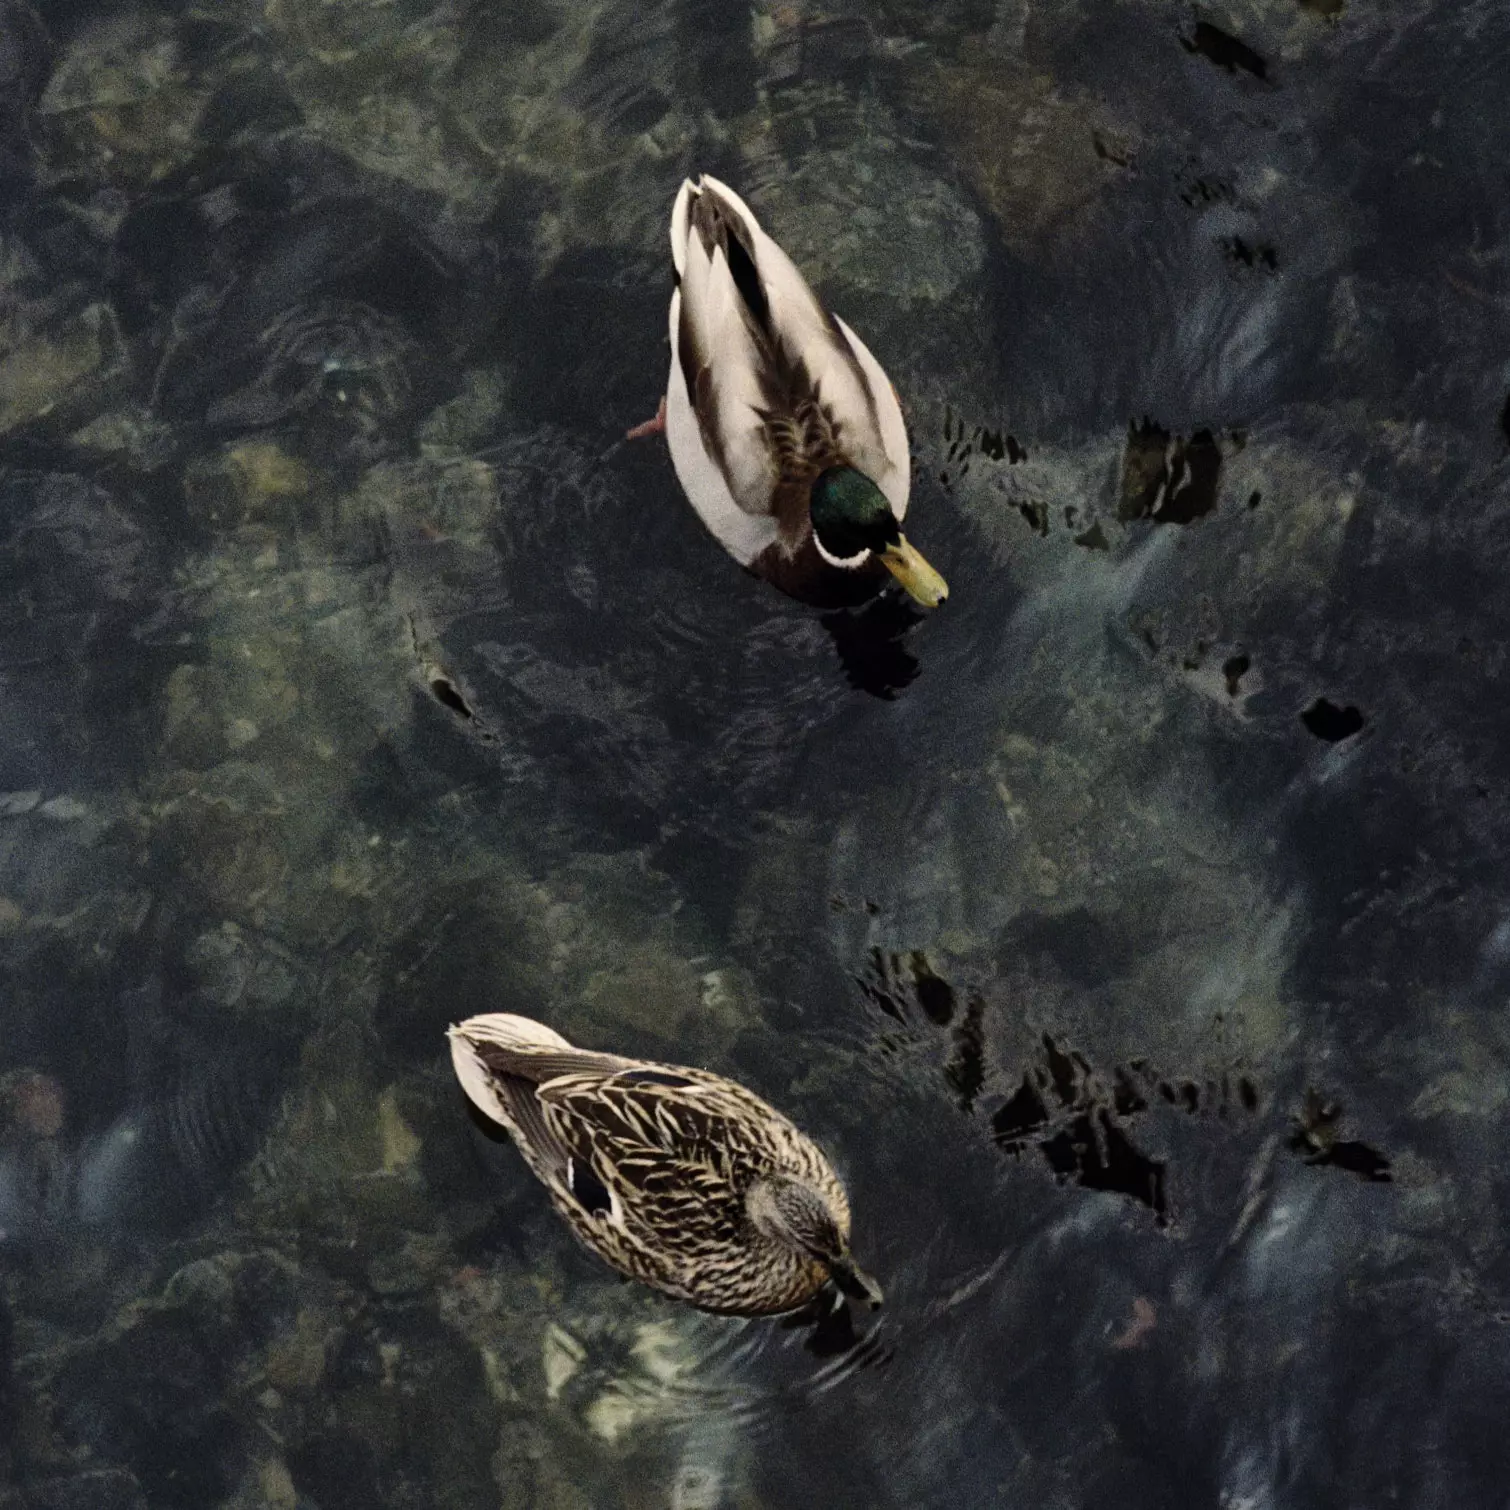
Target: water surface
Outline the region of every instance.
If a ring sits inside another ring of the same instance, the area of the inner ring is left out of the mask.
[[[1149,0],[878,0],[874,4],[221,0],[213,5],[0,2],[0,1449],[12,1507],[461,1508],[1498,1505],[1507,1479],[1510,881],[1504,664],[1510,636],[1510,17],[1489,1],[1237,0],[1218,12]],[[886,1310],[817,1327],[709,1319],[618,1280],[575,1246],[514,1153],[467,1118],[443,1048],[445,1024],[484,1009],[529,1012],[586,1044],[713,1067],[764,1093],[829,1147],[853,1191],[857,1253],[887,1288]],[[888,368],[905,402],[916,463],[909,531],[951,582],[949,605],[925,620],[888,597],[861,614],[816,615],[740,573],[684,504],[661,441],[623,442],[665,385],[668,211],[682,176],[706,169],[731,182]]]

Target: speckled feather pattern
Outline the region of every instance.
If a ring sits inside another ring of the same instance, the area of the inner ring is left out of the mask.
[[[705,1310],[737,1314],[768,1314],[793,1309],[811,1298],[829,1279],[825,1265],[763,1235],[748,1219],[746,1193],[763,1175],[788,1175],[812,1185],[826,1197],[846,1238],[851,1224],[845,1189],[819,1147],[787,1118],[746,1088],[705,1070],[574,1050],[568,1055],[549,1048],[536,1052],[481,1042],[470,1046],[495,1084],[509,1086],[496,1109],[558,1210],[584,1244],[621,1272]],[[584,1168],[603,1186],[612,1204],[593,1209],[572,1188]],[[532,1136],[510,1098],[531,1093],[546,1134]]]

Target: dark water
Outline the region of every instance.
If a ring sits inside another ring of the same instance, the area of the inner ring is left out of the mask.
[[[1240,0],[1216,12],[1142,0],[793,4],[222,0],[205,5],[0,2],[0,1421],[1,1507],[402,1507],[1491,1506],[1510,1496],[1510,1244],[1507,1235],[1510,532],[1510,13],[1486,0]],[[618,1281],[576,1248],[513,1153],[472,1128],[443,1055],[442,1026],[478,1010],[529,1011],[586,1043],[717,1067],[765,1093],[831,1148],[854,1194],[857,1250],[889,1294],[878,1320],[811,1328],[707,1319]],[[884,362],[905,400],[916,461],[911,531],[954,591],[926,622],[893,603],[825,620],[739,573],[681,500],[662,442],[621,442],[664,385],[668,209],[682,175],[706,169],[733,183]]]

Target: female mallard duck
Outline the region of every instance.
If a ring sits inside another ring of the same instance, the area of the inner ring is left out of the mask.
[[[889,570],[918,602],[934,608],[948,595],[944,580],[901,533],[911,485],[906,428],[894,389],[871,352],[841,319],[825,311],[791,259],[763,230],[742,200],[720,181],[703,174],[698,183],[684,181],[673,208],[671,239],[677,282],[669,313],[671,360],[667,391],[655,420],[629,431],[631,437],[665,430],[678,479],[703,522],[740,564],[798,598],[824,606],[874,594]]]
[[[879,1305],[881,1292],[855,1265],[849,1251],[850,1213],[844,1189],[821,1150],[775,1109],[743,1087],[703,1070],[645,1062],[577,1048],[539,1022],[515,1015],[486,1013],[449,1029],[453,1065],[464,1091],[480,1111],[509,1130],[526,1161],[583,1243],[621,1272],[703,1309],[740,1315],[790,1311],[812,1298],[831,1278],[843,1292]]]

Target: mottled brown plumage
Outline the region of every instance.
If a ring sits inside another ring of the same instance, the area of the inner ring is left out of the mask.
[[[487,1115],[506,1127],[558,1210],[585,1244],[621,1272],[704,1309],[743,1315],[788,1311],[811,1299],[835,1273],[841,1273],[852,1292],[870,1286],[848,1260],[849,1208],[843,1187],[822,1151],[784,1116],[744,1087],[702,1069],[638,1061],[576,1048],[540,1023],[503,1013],[471,1018],[450,1030],[453,1064],[468,1097]],[[816,1215],[821,1254],[791,1239],[787,1224],[770,1218],[765,1197],[774,1189],[783,1201],[796,1191],[801,1216]]]

